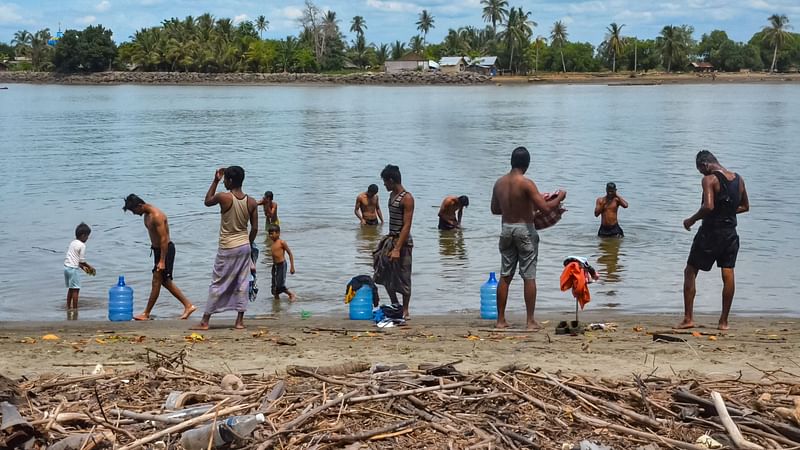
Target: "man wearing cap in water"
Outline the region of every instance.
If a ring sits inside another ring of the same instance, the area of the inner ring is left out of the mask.
[[[594,213],[595,217],[602,215],[601,220],[601,225],[598,231],[598,237],[623,237],[624,233],[618,222],[618,211],[619,207],[628,208],[628,204],[617,192],[615,183],[609,182],[606,186],[606,195],[601,197],[597,198]]]

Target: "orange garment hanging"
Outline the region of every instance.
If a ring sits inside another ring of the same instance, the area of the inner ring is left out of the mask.
[[[560,278],[560,287],[561,291],[565,291],[570,288],[572,288],[572,293],[580,305],[582,310],[586,304],[590,302],[590,292],[589,292],[587,275],[584,271],[583,266],[579,263],[574,261],[565,266]]]

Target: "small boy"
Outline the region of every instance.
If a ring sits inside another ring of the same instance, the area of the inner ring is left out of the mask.
[[[295,301],[296,295],[286,287],[287,266],[286,268],[285,254],[288,254],[290,263],[289,273],[295,274],[294,260],[293,255],[288,245],[284,240],[280,239],[280,227],[277,225],[271,225],[268,229],[268,233],[269,237],[272,241],[271,250],[273,261],[272,272],[272,281],[271,286],[274,299],[278,300],[281,293],[286,293],[289,297],[289,301]]]
[[[67,295],[67,310],[78,310],[78,302],[80,286],[80,275],[79,268],[88,274],[94,275],[96,272],[94,268],[86,262],[85,257],[86,247],[85,243],[88,239],[92,229],[86,223],[80,223],[75,230],[75,235],[76,239],[71,242],[66,253],[64,264],[64,271],[65,283],[68,290]]]
[[[277,211],[278,209],[278,204],[274,200],[274,195],[272,191],[266,191],[262,199],[257,201],[257,205],[263,206],[263,210],[265,215],[267,225],[280,225],[280,220],[279,220]]]

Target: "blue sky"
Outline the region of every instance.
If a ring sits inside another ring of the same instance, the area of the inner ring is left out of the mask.
[[[606,26],[613,21],[624,25],[623,34],[647,38],[655,37],[663,26],[669,24],[688,24],[695,26],[697,39],[703,33],[719,28],[727,31],[734,40],[747,40],[766,24],[768,16],[774,13],[786,14],[795,26],[795,31],[800,30],[800,0],[677,0],[667,1],[627,0],[587,0],[581,1],[555,0],[525,1],[509,0],[510,6],[520,6],[532,12],[532,19],[538,24],[533,33],[547,36],[554,20],[566,22],[570,41],[588,41],[595,45],[602,41]],[[26,29],[32,32],[48,26],[53,31],[70,28],[81,29],[90,24],[100,24],[113,30],[115,40],[119,43],[128,40],[135,30],[159,24],[164,18],[196,16],[208,11],[216,17],[227,17],[242,20],[253,19],[263,13],[272,24],[264,36],[279,38],[298,33],[297,19],[303,6],[303,0],[13,0],[0,0],[0,42],[10,42],[16,30]],[[465,25],[482,26],[480,0],[315,0],[320,8],[336,11],[341,20],[340,27],[350,41],[353,34],[349,33],[350,19],[355,15],[362,15],[367,21],[367,42],[388,43],[398,39],[406,41],[417,32],[415,22],[420,11],[425,8],[434,15],[435,27],[429,34],[428,41],[440,41],[449,29]]]

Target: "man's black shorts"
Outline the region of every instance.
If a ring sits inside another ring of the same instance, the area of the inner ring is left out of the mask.
[[[702,271],[709,271],[716,261],[718,268],[734,268],[739,250],[739,237],[735,228],[721,228],[709,230],[701,227],[698,231],[693,241],[687,263],[688,264]]]
[[[176,251],[173,242],[169,242],[168,247],[167,254],[165,260],[165,269],[162,275],[162,280],[170,279],[171,281],[173,278],[173,271],[175,255]],[[151,247],[152,252],[154,257],[154,266],[152,271],[155,272],[156,271],[161,254],[161,249],[159,248]]]

